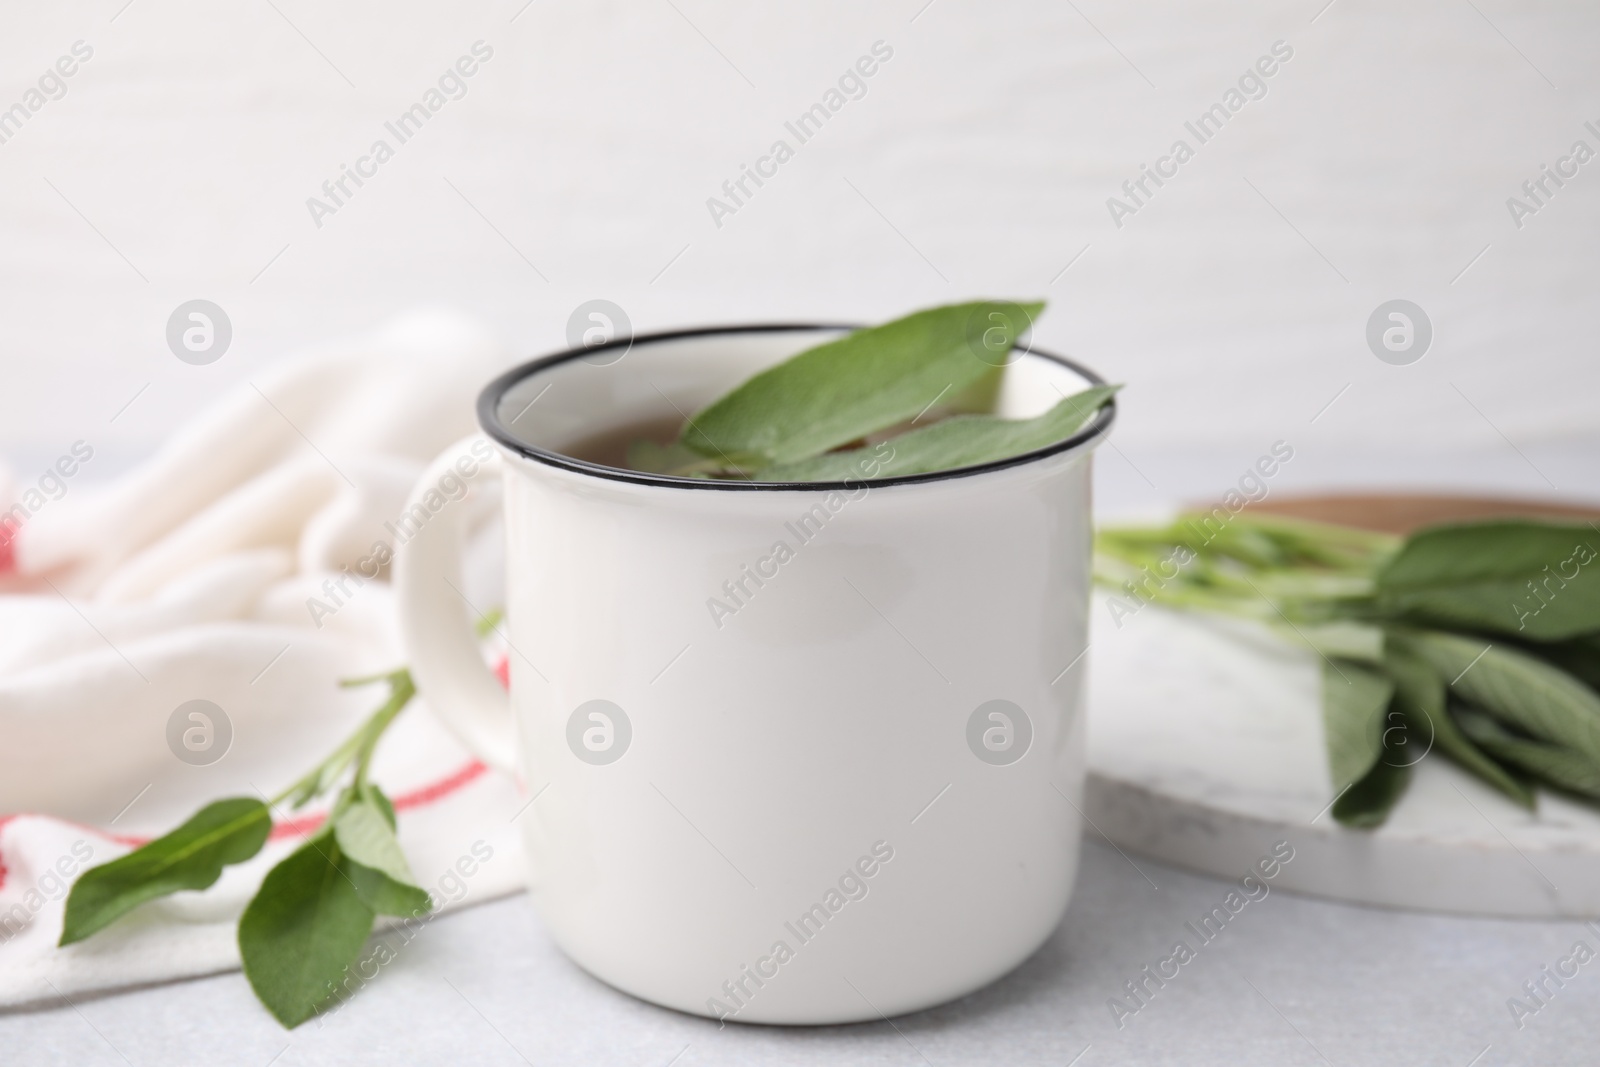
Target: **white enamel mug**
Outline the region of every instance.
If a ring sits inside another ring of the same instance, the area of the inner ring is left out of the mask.
[[[1090,453],[1112,426],[1111,404],[1071,440],[1012,459],[958,471],[864,482],[781,485],[665,477],[616,469],[563,454],[597,432],[691,413],[759,370],[844,332],[831,326],[756,326],[660,334],[546,357],[490,383],[478,402],[484,438],[462,442],[437,460],[413,494],[395,569],[404,645],[419,689],[433,709],[485,763],[518,777],[533,801],[518,819],[528,851],[530,895],[557,944],[584,969],[616,988],[672,1009],[747,1022],[819,1025],[873,1019],[933,1006],[976,990],[1020,964],[1052,934],[1068,903],[1076,872],[1085,753],[1084,672],[1091,556]],[[479,654],[457,572],[465,514],[446,493],[489,457],[504,470],[509,696]],[[1000,413],[1033,416],[1099,378],[1069,361],[1036,350],[1018,355],[1005,374]]]

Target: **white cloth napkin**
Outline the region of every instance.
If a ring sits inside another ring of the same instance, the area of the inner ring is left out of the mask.
[[[0,1006],[238,967],[234,922],[266,872],[315,825],[321,807],[281,813],[270,843],[254,861],[228,870],[214,888],[148,904],[85,942],[57,949],[67,888],[78,873],[171,828],[204,803],[226,795],[274,795],[314,765],[385,697],[385,686],[342,689],[337,680],[394,668],[401,663],[386,571],[371,581],[346,578],[383,541],[414,480],[436,452],[472,430],[475,391],[509,361],[499,346],[472,325],[441,315],[417,315],[351,343],[328,346],[262,373],[176,433],[155,456],[119,481],[96,487],[81,467],[60,493],[31,494],[0,470],[0,506],[23,505],[0,535]],[[419,880],[445,908],[506,894],[522,885],[522,858],[512,821],[520,804],[515,786],[472,760],[418,700],[396,721],[375,757],[375,779],[397,803],[400,839]],[[496,519],[486,514],[464,577],[475,604],[500,603]],[[173,714],[193,699],[215,704],[209,744],[203,721]]]

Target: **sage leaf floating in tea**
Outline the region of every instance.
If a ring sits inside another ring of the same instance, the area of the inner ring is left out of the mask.
[[[763,467],[805,460],[917,417],[936,402],[959,394],[982,379],[1000,373],[1006,353],[1044,307],[1042,302],[1023,304],[983,301],[931,308],[882,325],[862,329],[804,351],[756,375],[690,417],[683,428],[679,442],[706,459],[739,456],[761,457]],[[1001,344],[978,350],[971,338],[973,324],[987,322],[991,313],[1000,316]],[[1019,307],[1028,322],[1014,322]]]
[[[1043,302],[978,301],[926,309],[879,326],[860,329],[801,352],[757,374],[685,420],[675,441],[636,440],[626,453],[629,469],[672,476],[786,482],[862,481],[979,466],[1042,449],[1072,436],[1089,423],[1120,387],[1098,385],[1065,397],[1037,418],[1006,419],[992,413],[1015,345],[1044,307]]]
[[[788,464],[778,464],[761,470],[756,476],[759,481],[788,482],[823,482],[922,474],[982,465],[1041,449],[1072,436],[1092,419],[1121,386],[1095,386],[1062,399],[1047,412],[1032,419],[1005,419],[990,415],[957,415],[889,439],[887,452],[870,447],[834,452]],[[865,474],[874,458],[880,467],[873,475]]]

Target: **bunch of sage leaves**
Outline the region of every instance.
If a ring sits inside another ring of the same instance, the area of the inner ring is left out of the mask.
[[[1019,339],[1043,310],[1044,302],[977,301],[926,309],[879,326],[860,329],[808,349],[756,375],[684,420],[677,438],[665,445],[641,439],[630,448],[627,463],[634,470],[681,476],[795,483],[882,479],[971,467],[1017,456],[1063,441],[1087,425],[1120,387],[1100,384],[1059,398],[1048,410],[1032,418],[1010,419],[991,414],[1003,376]]]
[[[1600,803],[1600,566],[1595,566],[1600,530],[1590,523],[1513,518],[1435,525],[1402,537],[1343,526],[1268,516],[1233,515],[1226,524],[1202,512],[1181,516],[1169,525],[1102,529],[1096,535],[1096,577],[1115,597],[1252,619],[1318,651],[1322,659],[1322,714],[1327,756],[1335,793],[1331,814],[1346,827],[1381,826],[1407,788],[1415,764],[1435,751],[1526,808],[1535,808],[1535,785]]]

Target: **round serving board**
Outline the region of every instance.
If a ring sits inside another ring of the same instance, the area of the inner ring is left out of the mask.
[[[1527,812],[1444,759],[1430,756],[1417,765],[1410,787],[1384,825],[1372,831],[1344,830],[1326,812],[1333,795],[1322,739],[1319,662],[1315,654],[1283,644],[1266,634],[1220,620],[1146,607],[1116,624],[1102,601],[1094,604],[1089,661],[1090,771],[1084,810],[1093,830],[1128,851],[1224,878],[1238,879],[1283,840],[1295,849],[1272,886],[1355,903],[1489,916],[1600,917],[1600,809],[1541,791],[1536,812]],[[1362,496],[1303,498],[1275,503],[1274,512],[1399,532],[1429,522],[1512,513],[1591,518],[1597,513],[1559,506],[1459,498]]]

